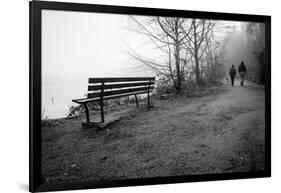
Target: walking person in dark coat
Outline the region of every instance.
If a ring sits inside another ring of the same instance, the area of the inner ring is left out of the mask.
[[[244,84],[244,82],[245,76],[247,72],[246,65],[245,67],[243,60],[239,66],[238,71],[240,74],[241,81],[240,84],[242,87]]]
[[[229,74],[231,79],[231,83],[233,87],[234,86],[234,82],[236,74],[236,71],[234,65],[232,65],[232,67],[230,69]]]

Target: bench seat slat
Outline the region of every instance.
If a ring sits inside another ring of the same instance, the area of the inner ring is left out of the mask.
[[[132,87],[145,86],[152,85],[155,83],[151,81],[152,82],[142,82],[128,83],[112,84],[108,84],[103,86],[103,88],[104,90],[109,89],[121,88]],[[89,85],[88,87],[88,91],[102,90],[102,86],[100,85]]]
[[[137,92],[134,92],[122,94],[116,95],[107,96],[103,98],[103,100],[107,100],[117,98],[128,96],[140,94],[145,94],[148,92],[146,91],[141,91]],[[98,97],[94,98],[86,98],[78,99],[74,99],[71,101],[81,104],[91,102],[99,102],[100,100],[100,98]],[[152,92],[152,90],[149,91]]]
[[[140,81],[148,81],[152,80],[151,81],[155,80],[155,77],[111,77],[107,78],[89,78],[89,83],[101,83],[103,80],[104,84],[106,82],[123,82]]]
[[[103,94],[104,97],[108,96],[128,93],[142,91],[146,91],[147,93],[148,89],[148,88],[153,89],[154,89],[154,86],[147,86],[143,87],[132,88],[126,89],[116,90],[108,91],[104,91]],[[93,98],[100,97],[101,93],[102,92],[96,92],[94,93],[88,93],[88,98]]]

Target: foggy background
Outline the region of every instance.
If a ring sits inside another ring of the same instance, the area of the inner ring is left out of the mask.
[[[149,69],[144,67],[137,62],[128,54],[128,50],[134,50],[135,52],[148,57],[161,59],[161,55],[149,41],[145,37],[133,32],[130,28],[130,23],[127,15],[113,14],[87,13],[77,12],[43,10],[42,15],[42,111],[46,118],[58,118],[67,116],[69,107],[74,104],[70,101],[75,98],[82,98],[87,93],[88,77],[107,77],[130,76],[156,76],[155,72]],[[247,64],[256,62],[250,49],[247,42],[247,35],[242,29],[246,22],[222,21],[217,21],[226,27],[216,33],[217,36],[227,39],[225,46],[225,53],[221,61],[225,68],[226,76],[230,67],[233,63],[237,68],[242,60]],[[144,16],[136,16],[140,18]]]

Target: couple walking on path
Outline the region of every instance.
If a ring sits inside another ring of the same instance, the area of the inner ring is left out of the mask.
[[[238,71],[240,75],[241,80],[240,85],[242,86],[244,85],[244,81],[245,75],[247,71],[246,66],[245,66],[243,61],[242,61],[238,68]],[[231,83],[233,87],[234,86],[234,82],[236,74],[236,71],[234,66],[233,64],[229,72],[229,74],[231,79]]]

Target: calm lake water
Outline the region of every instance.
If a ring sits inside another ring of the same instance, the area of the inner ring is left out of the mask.
[[[87,83],[83,83],[85,84],[70,84],[50,85],[42,86],[42,114],[44,110],[44,117],[46,117],[49,119],[66,117],[69,111],[69,107],[72,105],[76,105],[78,104],[72,102],[72,99],[79,98],[83,98],[83,97],[87,92]]]

